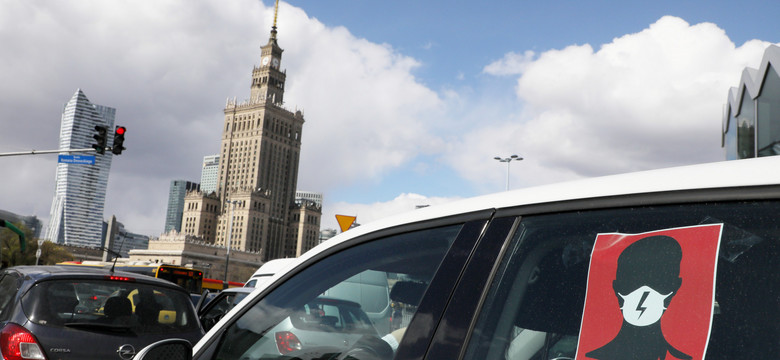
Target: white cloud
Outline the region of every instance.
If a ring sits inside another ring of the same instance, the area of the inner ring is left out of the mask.
[[[527,66],[534,60],[535,53],[531,50],[527,50],[521,54],[513,52],[509,52],[501,59],[489,64],[483,68],[483,72],[488,74],[500,76],[505,75],[515,75],[522,74]]]
[[[504,189],[505,169],[491,158],[519,152],[526,160],[511,164],[512,188],[580,177],[722,159],[719,137],[721,109],[729,87],[736,85],[743,66],[757,66],[767,42],[752,41],[738,47],[714,24],[691,25],[678,18],[665,17],[638,33],[621,36],[597,48],[583,44],[539,53],[517,49],[482,68],[482,82],[434,91],[416,79],[414,72],[426,67],[387,44],[377,44],[358,37],[342,27],[328,27],[287,3],[281,3],[279,18],[279,44],[285,50],[281,66],[287,70],[286,107],[303,110],[306,118],[298,188],[326,193],[325,225],[338,213],[357,216],[361,223],[413,208],[421,202],[440,203],[450,200],[413,195],[402,189],[393,201],[356,204],[328,198],[331,189],[376,180],[402,166],[422,172],[448,165],[473,186],[463,192],[494,192]],[[56,148],[62,105],[81,87],[93,102],[117,108],[117,122],[128,127],[126,152],[112,161],[105,217],[115,214],[128,230],[156,236],[163,229],[169,182],[174,179],[199,180],[202,157],[218,152],[225,98],[248,98],[251,69],[259,62],[259,49],[268,39],[274,9],[254,0],[184,2],[180,0],[161,0],[152,2],[87,0],[79,1],[5,1],[0,16],[0,71],[5,82],[0,87],[0,152]],[[47,218],[53,194],[56,157],[39,156],[3,158],[4,173],[0,208]],[[495,76],[516,79],[516,97],[505,96],[486,79]],[[478,78],[465,72],[462,79]]]
[[[575,177],[592,176],[694,163],[724,160],[720,142],[721,113],[730,87],[736,85],[744,66],[757,66],[768,43],[754,40],[736,47],[721,29],[710,23],[691,25],[676,17],[664,17],[641,32],[622,36],[596,50],[590,45],[574,45],[558,50],[544,51],[535,58],[509,53],[503,59],[486,66],[485,72],[497,75],[519,74],[516,88],[517,100],[524,104],[524,112],[512,118],[506,118],[477,130],[451,149],[469,149],[452,157],[460,160],[451,164],[476,183],[488,172],[484,159],[502,151],[523,152],[526,158],[512,174],[518,184],[537,184]],[[490,177],[493,182],[498,175],[494,172]]]
[[[169,182],[174,179],[199,180],[202,157],[218,152],[226,98],[248,98],[251,70],[259,61],[259,48],[268,41],[274,9],[256,0],[186,2],[178,0],[142,2],[128,1],[6,1],[0,14],[0,41],[4,48],[0,61],[4,81],[0,91],[0,113],[5,129],[0,134],[0,152],[56,148],[62,105],[81,87],[92,102],[117,108],[117,123],[128,127],[125,153],[114,159],[109,181],[105,217],[116,214],[129,230],[154,236],[163,230]],[[437,93],[419,84],[411,72],[420,64],[387,45],[376,44],[356,37],[343,27],[329,28],[297,8],[281,2],[278,21],[280,46],[285,49],[282,65],[288,72],[286,107],[303,109],[306,117],[299,180],[299,187],[327,193],[333,187],[376,177],[422,152],[431,151],[430,144],[436,142],[425,119],[442,111]],[[47,219],[54,188],[55,157],[35,159],[36,171],[7,172],[1,192],[2,208]],[[4,159],[5,167],[30,170],[31,156]]]
[[[385,202],[378,202],[367,204],[360,204],[341,202],[336,202],[326,207],[323,211],[323,229],[327,228],[338,229],[338,225],[335,219],[335,215],[339,215],[356,216],[356,222],[360,224],[366,224],[382,218],[411,211],[422,206],[430,206],[442,204],[460,199],[456,197],[449,198],[441,197],[428,197],[424,195],[409,193],[402,193],[393,199]]]

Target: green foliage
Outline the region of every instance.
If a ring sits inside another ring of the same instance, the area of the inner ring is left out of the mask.
[[[26,251],[22,252],[20,248],[19,236],[8,228],[0,228],[0,254],[2,254],[2,260],[3,266],[35,265],[36,261],[36,252],[38,248],[38,239],[33,238],[31,230],[26,227],[21,223],[13,224],[24,233],[27,240]],[[58,262],[73,260],[73,256],[62,247],[46,240],[41,247],[42,253],[39,264],[44,265],[55,264]]]

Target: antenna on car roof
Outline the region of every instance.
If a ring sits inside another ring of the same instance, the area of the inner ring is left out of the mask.
[[[114,259],[114,261],[110,270],[111,273],[115,272],[114,271],[115,266],[118,259],[121,255],[120,253],[124,243],[125,238],[123,237],[122,241],[120,244],[119,248],[119,252],[115,252],[111,251],[111,253],[116,255]]]
[[[113,273],[114,271],[115,266],[118,259],[121,255],[121,254],[108,248],[109,247],[101,247],[100,249],[103,251],[108,253],[114,256],[113,264],[112,265],[110,269],[110,272]]]

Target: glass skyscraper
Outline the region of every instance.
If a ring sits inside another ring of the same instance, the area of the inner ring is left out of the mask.
[[[208,194],[216,191],[219,175],[219,168],[220,154],[212,155],[203,157],[203,164],[201,177],[200,182],[200,189],[204,194]]]
[[[722,138],[722,146],[725,150],[726,160],[733,160],[758,157],[780,155],[780,75],[777,70],[780,66],[780,47],[771,44],[765,51],[759,68],[744,68],[739,86],[730,89],[723,117]]]
[[[166,214],[165,231],[166,233],[172,230],[181,231],[182,219],[185,195],[188,191],[197,190],[199,189],[199,184],[184,180],[172,180],[170,186],[167,212]]]
[[[99,247],[102,241],[103,214],[107,184],[112,158],[112,152],[108,151],[103,155],[92,153],[95,157],[95,165],[61,163],[57,164],[55,194],[52,204],[50,218],[45,237],[55,243],[91,247]],[[116,109],[109,107],[93,104],[79,88],[65,106],[62,116],[59,143],[59,150],[90,148],[94,142],[95,126],[102,125],[108,128],[108,147],[114,142],[112,138]]]

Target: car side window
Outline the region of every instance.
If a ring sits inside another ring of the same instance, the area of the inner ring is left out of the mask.
[[[591,255],[598,234],[641,234],[660,230],[698,227],[708,224],[722,224],[716,272],[709,277],[715,279],[715,290],[706,342],[705,359],[773,358],[780,349],[780,327],[775,320],[780,307],[780,228],[776,225],[780,204],[772,201],[756,201],[643,207],[525,216],[498,267],[466,348],[465,359],[574,359],[581,336],[580,332],[591,265]],[[623,298],[609,300],[624,307],[612,309],[621,321],[630,321],[624,308],[636,309],[639,317],[650,307],[649,291],[639,292],[635,303],[631,303],[630,295],[621,294],[616,280],[613,288],[602,294],[605,298]],[[669,340],[669,353],[691,353],[695,350],[686,341],[684,336]],[[607,339],[615,339],[625,327],[605,322],[599,329]],[[592,347],[577,355],[578,359],[603,358]],[[680,302],[665,301],[662,293],[658,311],[669,311]],[[681,275],[682,287],[697,286],[688,278]],[[665,318],[660,327],[666,333],[669,325]],[[653,269],[643,268],[637,274],[650,273]],[[687,253],[682,256],[697,257],[696,253]]]
[[[366,359],[369,353],[376,359],[393,359],[394,352],[428,285],[463,225],[454,225],[445,227],[424,230],[378,239],[345,249],[320,260],[286,281],[245,312],[226,328],[215,350],[214,359],[262,359],[317,358],[347,353],[355,359]]]
[[[6,273],[0,280],[0,320],[6,320],[10,317],[11,309],[13,303],[12,301],[16,295],[18,283],[18,277],[10,273]]]

